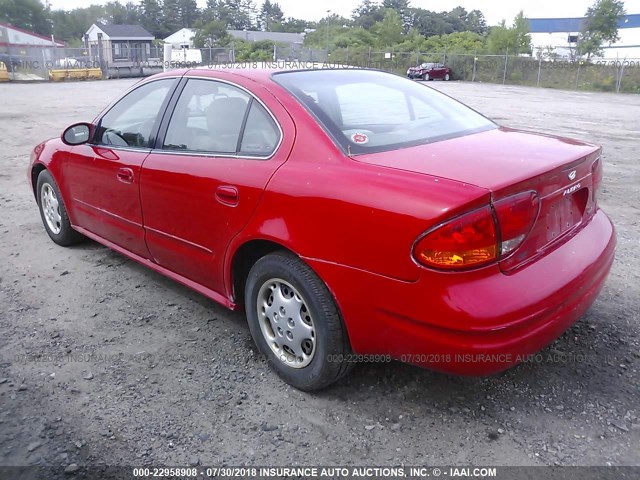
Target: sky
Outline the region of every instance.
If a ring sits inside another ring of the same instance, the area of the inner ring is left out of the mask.
[[[524,10],[525,16],[532,18],[577,17],[583,16],[589,6],[594,3],[594,0],[567,0],[563,1],[555,0],[411,0],[411,6],[436,11],[448,11],[457,6],[461,6],[468,10],[477,9],[482,11],[490,26],[497,24],[504,18],[509,24],[520,10]],[[354,8],[360,4],[360,0],[324,0],[320,2],[312,0],[277,0],[285,15],[315,21],[327,15],[327,10],[349,18]],[[105,3],[105,0],[48,0],[53,9],[70,9],[86,6],[90,3]],[[627,13],[640,13],[640,0],[625,0]],[[207,0],[198,0],[198,6],[203,7]],[[263,0],[254,0],[256,4],[261,5]],[[122,4],[127,0],[121,0]]]

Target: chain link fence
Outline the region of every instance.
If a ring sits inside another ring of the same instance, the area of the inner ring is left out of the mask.
[[[170,58],[165,58],[163,45],[151,45],[144,48],[129,48],[117,58],[105,51],[100,52],[96,46],[84,48],[28,47],[4,47],[0,52],[0,61],[5,64],[10,80],[19,81],[82,78],[81,71],[91,70],[98,75],[90,78],[120,78],[148,76],[166,69],[197,67],[213,68],[237,62],[250,62],[265,66],[292,67],[303,68],[320,64],[325,68],[340,65],[379,69],[405,75],[408,68],[426,62],[442,63],[452,70],[451,80],[570,89],[634,93],[640,93],[640,59],[595,59],[590,62],[546,59],[526,56],[470,54],[439,52],[401,52],[376,50],[368,47],[338,49],[330,51],[306,48],[301,45],[276,45],[258,50],[234,47],[193,49],[173,49]]]
[[[590,62],[579,60],[573,61],[562,59],[546,59],[527,56],[464,54],[441,52],[411,52],[377,51],[370,49],[352,49],[346,48],[331,51],[328,57],[330,63],[350,65],[367,68],[375,68],[404,75],[408,68],[427,62],[442,63],[452,70],[451,80],[556,88],[631,93],[640,93],[640,59],[627,58],[615,59],[595,59]]]
[[[163,70],[163,50],[161,46],[149,46],[149,48],[131,48],[116,58],[104,51],[99,51],[95,45],[87,48],[80,48],[13,46],[9,45],[0,50],[0,62],[3,62],[9,74],[9,79],[15,81],[40,81],[54,79],[52,75],[62,71],[70,71],[69,78],[83,78],[72,73],[84,70],[100,70],[98,78],[113,78],[137,76],[148,76]]]

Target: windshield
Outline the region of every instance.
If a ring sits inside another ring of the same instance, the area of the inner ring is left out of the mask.
[[[371,70],[334,70],[275,72],[273,79],[293,94],[306,108],[310,110],[338,145],[350,154],[369,153],[390,150],[438,141],[496,128],[495,124],[483,116],[449,97],[419,83],[392,74]]]

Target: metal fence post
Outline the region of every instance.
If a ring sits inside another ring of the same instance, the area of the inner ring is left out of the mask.
[[[619,61],[620,65],[616,67],[616,93],[619,93],[620,91],[622,78],[624,73],[625,63],[626,59],[625,57],[625,61],[621,62],[620,63]]]
[[[503,76],[503,80],[502,84],[504,85],[506,81],[506,77],[508,60],[508,48],[505,55],[505,60]]]
[[[100,66],[100,68],[102,72],[102,76],[104,79],[107,75],[107,70],[104,58],[103,45],[102,37],[102,33],[98,33],[97,35],[98,51],[98,58]]]
[[[541,72],[542,54],[539,58],[539,65],[537,77],[537,82],[536,86],[539,87],[540,83]]]
[[[368,56],[367,67],[370,67],[371,65],[371,46],[369,46],[368,52]]]
[[[578,67],[576,73],[575,89],[577,90],[578,89],[579,81],[580,70],[581,66],[580,61],[578,61]]]
[[[477,62],[478,58],[477,57],[477,49],[474,53],[473,68],[472,76],[472,80],[470,81],[474,82],[476,78]]]

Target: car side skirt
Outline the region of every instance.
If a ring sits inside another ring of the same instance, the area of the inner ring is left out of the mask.
[[[237,305],[220,293],[203,286],[191,280],[165,268],[157,264],[150,260],[135,254],[83,228],[76,225],[71,225],[74,229],[89,238],[129,258],[156,272],[161,274],[179,283],[192,289],[208,298],[209,298],[231,310],[235,310]]]

